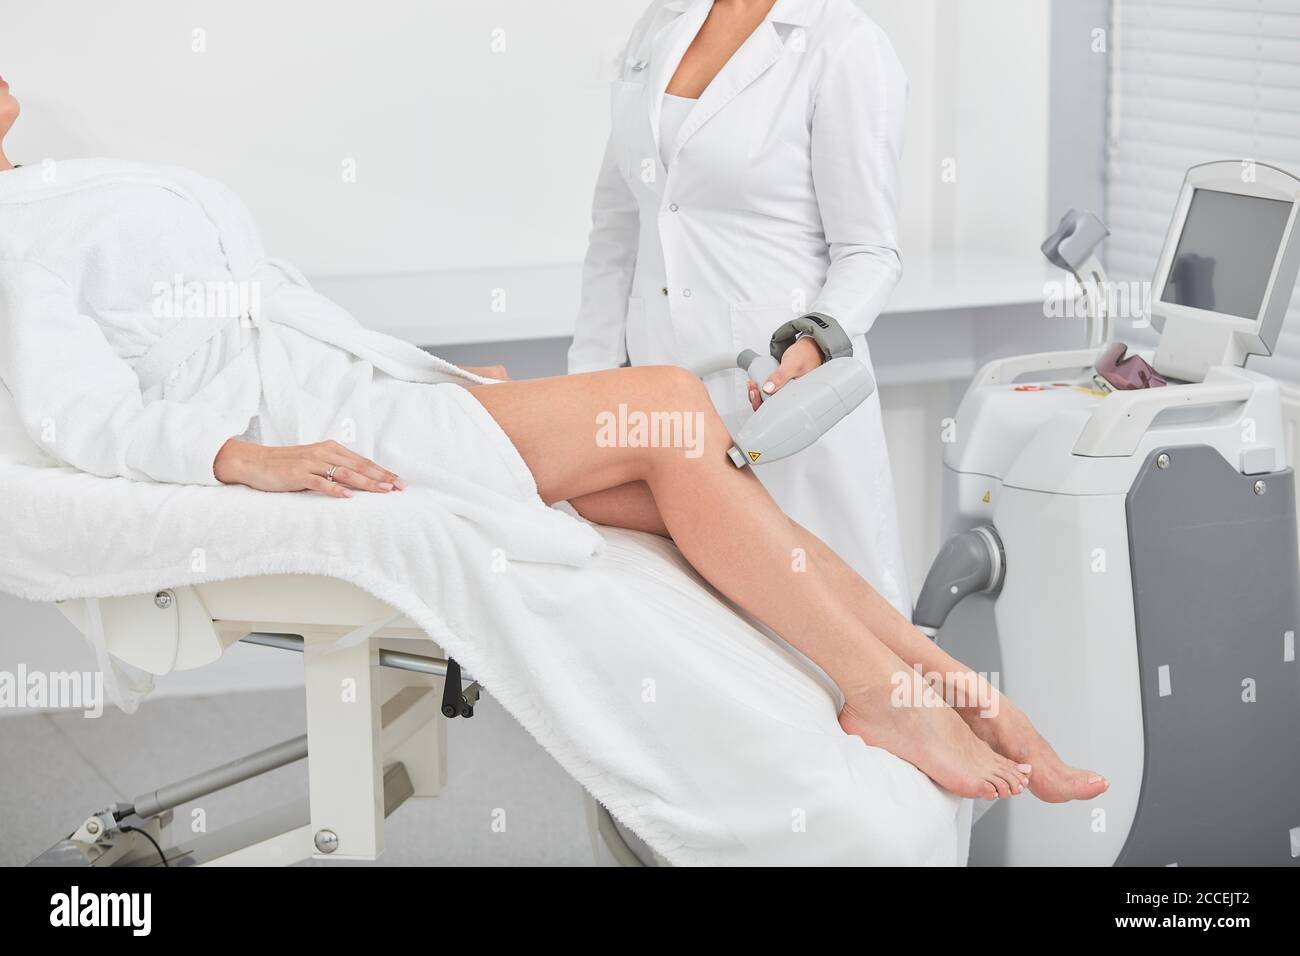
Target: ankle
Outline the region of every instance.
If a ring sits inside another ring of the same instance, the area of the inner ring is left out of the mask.
[[[861,716],[899,711],[949,709],[947,701],[922,675],[912,669],[900,667],[892,672],[881,675],[879,680],[861,682],[845,692],[845,709]]]
[[[924,673],[926,680],[951,708],[966,716],[975,714],[985,717],[997,717],[1008,703],[987,676],[974,671],[960,668],[949,671],[933,671]]]

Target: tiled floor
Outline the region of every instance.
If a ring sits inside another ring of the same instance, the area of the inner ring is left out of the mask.
[[[0,718],[0,865],[22,865],[74,829],[89,812],[116,799],[124,799],[304,732],[305,723],[301,688],[227,694],[219,696],[147,700],[130,718],[110,708],[100,719],[86,719],[75,712]],[[592,858],[579,786],[509,717],[486,696],[471,720],[454,720],[449,727],[450,783],[440,798],[410,800],[387,821],[384,865],[590,865]],[[306,767],[301,762],[201,801],[209,833],[262,808],[289,802],[306,794]],[[493,832],[493,812],[505,809],[506,832]],[[178,826],[191,818],[192,805],[177,809]]]

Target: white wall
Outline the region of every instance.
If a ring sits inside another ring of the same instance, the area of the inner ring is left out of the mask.
[[[903,179],[905,260],[938,249],[974,247],[988,251],[1013,252],[1037,246],[1046,218],[1050,70],[1049,45],[1052,4],[1036,0],[861,0],[861,5],[888,31],[912,81]]]
[[[955,165],[955,181],[937,184],[934,245],[939,248],[972,246],[1001,253],[1034,255],[1043,236],[1047,218],[1050,87],[1051,4],[1036,0],[938,0],[935,51],[936,151],[941,164],[950,158]]]
[[[78,0],[56,3],[0,0],[0,68],[26,109],[12,139],[11,159],[111,155],[189,165],[228,183],[248,200],[274,253],[292,259],[313,276],[511,268],[576,262],[584,251],[591,186],[608,126],[608,84],[619,49],[646,0],[409,0],[368,5],[345,0],[135,0],[127,5]],[[912,81],[902,217],[906,251],[916,257],[933,247],[987,239],[1012,248],[1037,239],[1045,216],[1048,5],[1036,0],[863,0],[863,6],[889,31]],[[958,182],[941,182],[941,162],[956,159]],[[356,161],[356,182],[343,181],[344,161]],[[195,31],[202,31],[206,52],[195,52]]]
[[[1056,0],[1052,9],[1052,74],[1050,114],[1049,213],[1056,220],[1071,206],[1103,214],[1106,207],[1108,110],[1096,106],[1107,103],[1111,47],[1117,38],[1111,36],[1111,0]],[[1105,42],[1098,43],[1098,30]]]
[[[452,0],[357,3],[350,0],[142,0],[112,4],[91,0],[52,3],[0,2],[0,68],[26,109],[13,138],[13,161],[48,156],[114,155],[190,165],[237,188],[258,216],[271,248],[314,274],[363,274],[563,262],[580,257],[586,232],[587,205],[605,134],[613,61],[644,0]],[[343,182],[344,160],[356,160],[357,181]],[[205,31],[206,52],[193,52],[194,30]],[[501,30],[505,52],[492,51]]]

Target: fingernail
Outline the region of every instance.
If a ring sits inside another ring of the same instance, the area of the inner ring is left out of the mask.
[[[1031,772],[1032,766],[1028,764],[1018,764],[1018,769],[1027,774]]]
[[[378,486],[380,489],[386,492],[393,490],[394,486],[393,484],[386,482],[381,482]]]
[[[1098,782],[1103,780],[1103,777],[1099,775],[1096,775],[1089,778],[1088,783],[1093,783]]]
[[[767,394],[772,394],[775,390],[775,385],[771,382],[767,382],[763,387],[763,391]]]
[[[353,496],[353,492],[350,489],[344,488],[340,490],[342,490],[344,497],[350,498]]]
[[[394,487],[398,490],[405,490],[407,486],[407,482],[399,477],[394,479],[393,483]]]

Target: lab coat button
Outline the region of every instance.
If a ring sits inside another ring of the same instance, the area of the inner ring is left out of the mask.
[[[667,296],[669,295],[669,290],[665,287],[661,289],[661,291],[662,295]]]
[[[691,289],[687,289],[683,290],[683,297],[691,297],[692,293]]]
[[[674,203],[669,206],[670,211],[674,212],[678,212],[679,208],[678,204]]]

